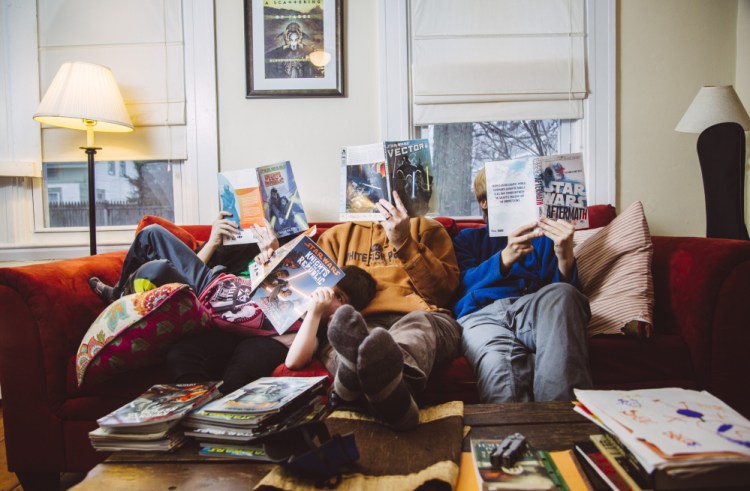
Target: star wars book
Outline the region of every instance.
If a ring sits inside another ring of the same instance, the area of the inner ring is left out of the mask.
[[[308,228],[307,219],[289,160],[255,168],[222,172],[218,173],[220,209],[231,213],[226,218],[234,221],[238,225],[239,233],[236,237],[224,240],[224,245],[257,242],[253,229],[255,225],[264,226],[264,220],[268,221],[278,238],[291,236]]]
[[[553,219],[562,219],[574,224],[577,229],[588,228],[588,214],[582,155],[578,153],[536,157],[529,157],[509,160],[488,162],[485,164],[487,187],[488,224],[490,236],[506,236],[523,225],[531,223],[544,216]]]
[[[529,446],[516,462],[511,467],[493,466],[491,456],[501,443],[502,439],[471,439],[471,451],[478,482],[483,491],[502,490],[554,490],[556,486],[543,462],[533,447]]]
[[[391,141],[366,145],[344,147],[342,150],[340,202],[340,220],[345,221],[380,221],[384,218],[375,205],[380,199],[393,202],[392,191],[396,191],[407,210],[410,216],[423,216],[435,210],[432,200],[433,190],[433,173],[429,142],[426,138],[415,140]]]
[[[211,409],[217,411],[246,413],[250,414],[267,413],[277,413],[296,400],[309,400],[328,380],[326,376],[318,376],[316,377],[263,377],[254,381],[227,395],[211,404]]]

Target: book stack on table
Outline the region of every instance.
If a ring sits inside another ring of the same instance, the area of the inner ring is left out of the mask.
[[[99,427],[89,433],[91,444],[98,451],[171,451],[184,442],[185,437],[178,425],[179,421],[195,408],[213,399],[219,394],[217,390],[222,382],[207,382],[190,384],[158,384],[153,386],[134,400],[97,420]]]
[[[185,434],[200,441],[200,454],[207,456],[221,456],[246,458],[256,460],[268,460],[263,449],[262,442],[265,437],[283,429],[323,417],[327,406],[322,401],[328,380],[326,376],[318,377],[263,377],[219,399],[213,401],[191,412],[182,423]]]
[[[595,472],[590,476],[592,484],[599,478],[605,483],[604,489],[693,489],[750,488],[750,422],[723,402],[709,393],[676,388],[626,391],[576,390],[575,410],[593,421],[605,430],[605,435],[592,435],[589,441],[577,443],[575,450],[583,465]]]

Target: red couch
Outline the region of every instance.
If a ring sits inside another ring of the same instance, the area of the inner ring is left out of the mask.
[[[61,471],[86,471],[107,456],[92,449],[86,434],[97,426],[94,420],[135,397],[152,384],[167,379],[160,367],[129,372],[96,389],[77,389],[73,358],[84,333],[102,309],[101,301],[88,289],[87,278],[95,275],[113,283],[118,275],[124,255],[123,251],[30,266],[0,269],[0,382],[9,470],[17,473],[25,489],[55,489]],[[750,378],[747,350],[750,346],[750,241],[658,236],[653,237],[654,250],[653,271],[655,287],[655,333],[652,338],[598,337],[590,339],[591,364],[596,388],[638,388],[672,386],[708,390],[750,418],[750,394],[742,382]],[[457,399],[475,403],[474,376],[461,357],[432,374],[426,395],[426,402]],[[596,205],[590,209],[592,227],[608,223],[614,215],[614,208]],[[481,225],[475,220],[440,220],[452,234],[460,228]],[[206,239],[211,228],[207,226],[184,226],[198,239]],[[311,365],[308,371],[319,372],[322,365]],[[320,232],[332,224],[318,223]]]

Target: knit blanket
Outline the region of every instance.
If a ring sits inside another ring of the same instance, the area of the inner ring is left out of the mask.
[[[463,402],[450,402],[420,410],[420,423],[414,430],[398,432],[367,416],[350,411],[334,411],[325,421],[331,435],[353,432],[361,459],[348,467],[336,489],[347,491],[394,489],[403,490],[451,490],[457,483],[463,436]],[[276,467],[256,486],[255,490],[316,490],[314,482],[298,477],[281,467]]]

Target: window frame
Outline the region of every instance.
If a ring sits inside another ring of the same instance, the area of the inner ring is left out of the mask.
[[[572,149],[581,148],[584,154],[588,191],[589,204],[607,204],[616,205],[616,50],[616,0],[586,0],[587,43],[586,41],[588,82],[590,93],[584,102],[584,118],[578,123],[569,124],[569,140]],[[410,1],[398,0],[380,0],[379,7],[380,73],[381,130],[384,140],[414,138],[416,129],[412,123],[412,112],[410,99],[409,32]],[[582,125],[578,130],[576,124]]]
[[[218,170],[218,151],[215,42],[214,1],[194,0],[183,0],[183,9],[186,109],[188,160],[173,163],[173,175],[175,218],[176,223],[210,223],[218,212],[215,188],[199,184],[215,181]],[[23,229],[10,248],[0,248],[0,261],[5,255],[10,260],[23,260],[76,257],[88,250],[88,227],[53,228],[45,227],[46,189],[42,171],[41,125],[33,121],[34,125],[25,125],[24,137],[35,141],[36,155],[33,165],[37,170],[34,176],[23,178],[31,181],[19,185],[31,192],[22,192],[24,202],[14,207],[29,212],[28,219],[22,221]],[[27,79],[36,80],[37,84],[28,83],[24,96],[28,99],[31,94],[38,104],[43,88],[39,86],[38,51],[38,25],[36,19],[36,2],[30,2],[21,9],[10,9],[6,12],[15,18],[8,21],[12,24],[33,27],[13,34],[22,34],[22,39],[14,39],[14,50],[23,51],[10,59],[10,68],[16,69]],[[99,252],[120,249],[131,242],[137,223],[129,226],[97,227]],[[86,157],[81,150],[81,162],[86,162]]]

